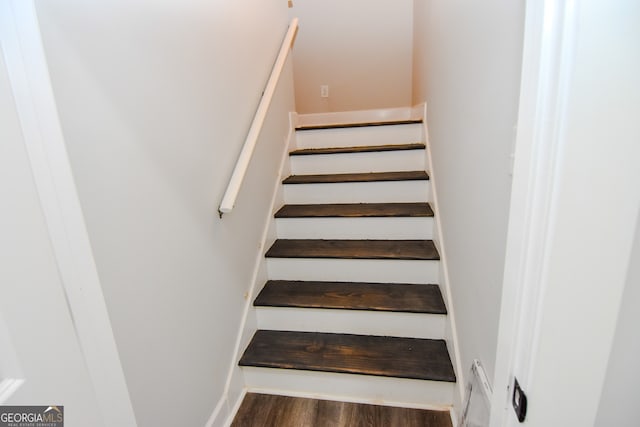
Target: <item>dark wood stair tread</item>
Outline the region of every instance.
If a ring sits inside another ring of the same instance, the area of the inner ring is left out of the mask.
[[[335,240],[313,239],[277,239],[266,253],[266,257],[275,258],[333,258],[356,259],[392,259],[415,260],[439,260],[439,255],[432,240]]]
[[[428,203],[416,202],[418,203],[356,203],[334,204],[312,204],[284,205],[275,215],[276,218],[303,218],[326,217],[433,217],[434,213]]]
[[[282,184],[298,184],[321,183],[365,182],[388,181],[421,180],[428,180],[430,176],[424,171],[399,171],[395,172],[380,172],[358,173],[321,174],[303,175],[291,175],[284,180]]]
[[[294,281],[278,280],[269,280],[254,301],[254,306],[288,307],[385,311],[419,313],[446,314],[446,308],[438,285],[428,284],[371,283],[349,282]]]
[[[239,362],[240,366],[248,366],[359,374],[452,382],[456,380],[449,354],[444,340],[325,333],[257,330]]]
[[[369,122],[347,123],[324,124],[322,125],[303,125],[296,128],[296,130],[301,131],[311,130],[330,129],[342,128],[365,127],[379,126],[398,125],[413,124],[422,123],[422,119],[413,119],[409,120],[393,120],[385,121]]]
[[[366,146],[335,147],[325,148],[312,148],[295,150],[289,153],[292,156],[314,155],[321,154],[361,153],[370,152],[400,151],[426,149],[426,145],[422,143],[410,143],[408,144],[374,145]]]

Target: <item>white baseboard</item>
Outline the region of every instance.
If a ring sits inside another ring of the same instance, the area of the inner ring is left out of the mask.
[[[413,108],[414,114],[418,111],[421,111],[423,122],[424,140],[426,144],[428,172],[429,172],[431,188],[429,201],[434,213],[435,220],[434,235],[433,239],[440,255],[440,276],[439,285],[444,295],[448,313],[447,318],[446,339],[447,345],[457,379],[456,386],[456,391],[454,394],[454,403],[451,413],[455,416],[457,409],[461,407],[464,399],[465,381],[465,374],[462,368],[459,350],[459,345],[455,317],[455,309],[450,284],[446,251],[445,245],[443,241],[443,234],[441,225],[439,207],[437,195],[437,176],[435,176],[433,168],[433,160],[429,138],[427,120],[427,104],[419,104]]]
[[[228,413],[227,395],[225,392],[221,397],[215,407],[205,426],[206,427],[219,427],[223,425],[223,420],[226,420],[229,414]]]
[[[247,393],[247,389],[243,387],[243,389],[234,402],[232,406],[230,401],[228,402],[230,406],[227,418],[223,421],[222,427],[229,427],[232,423],[245,397]]]
[[[260,241],[262,250],[257,253],[251,280],[251,286],[246,298],[238,333],[234,347],[228,374],[222,398],[218,403],[205,427],[215,427],[223,425],[220,420],[227,418],[230,411],[229,404],[229,396],[236,393],[231,389],[233,384],[244,387],[244,382],[240,369],[237,365],[242,350],[248,343],[256,329],[255,312],[251,311],[253,322],[248,322],[253,300],[263,281],[266,277],[266,263],[263,250],[275,240],[275,222],[274,215],[279,206],[283,201],[283,195],[280,189],[280,185],[283,173],[288,173],[286,160],[295,140],[295,132],[294,127],[297,120],[297,113],[290,113],[289,122],[289,131],[282,149],[278,170],[279,174],[274,179],[271,202],[265,221]],[[245,395],[241,388],[237,393],[239,397],[233,400],[237,401]]]
[[[456,411],[455,411],[454,407],[451,407],[449,411],[452,425],[454,427],[458,427],[458,419]]]

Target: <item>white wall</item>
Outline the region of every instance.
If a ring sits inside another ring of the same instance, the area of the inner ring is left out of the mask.
[[[640,381],[640,364],[637,363],[640,358],[640,337],[638,333],[638,326],[640,322],[640,282],[640,215],[637,220],[635,237],[630,259],[626,282],[622,296],[622,302],[618,316],[615,336],[609,358],[608,367],[598,410],[595,426],[602,427],[614,426],[621,427],[632,427],[637,425],[637,385]]]
[[[474,358],[480,359],[491,379],[494,370],[510,191],[510,157],[517,113],[523,26],[523,2],[496,0],[481,2],[470,1],[416,0],[414,4],[414,34],[413,103],[427,102],[428,127],[434,174],[436,178],[440,218],[447,259],[453,301],[448,302],[454,306],[462,367],[466,375]]]
[[[293,110],[292,80],[285,82],[275,108],[283,114],[270,118],[234,212],[219,220],[217,209],[288,23],[286,2],[245,0],[231,2],[130,0],[102,1],[61,0],[56,2],[38,1],[37,7],[54,89],[70,157],[122,363],[138,423],[142,426],[204,425],[217,403],[224,401],[224,389],[255,260],[261,250],[259,244],[288,128],[287,111]]]
[[[0,378],[26,379],[25,383],[3,405],[64,405],[67,425],[103,426],[102,418],[71,317],[32,172],[3,58],[3,53],[0,48],[0,147],[0,194],[2,198],[2,208],[0,212],[0,272],[1,293],[0,304],[0,322],[7,336],[1,338],[8,339],[11,347],[0,347]],[[10,367],[5,363],[15,358]]]
[[[290,15],[300,17],[300,26],[294,50],[296,104],[298,113],[313,113],[358,110],[393,107],[407,107],[411,104],[412,24],[412,0],[294,0]],[[329,98],[320,98],[320,85],[329,85]]]
[[[637,232],[640,203],[640,171],[637,161],[640,157],[640,124],[637,119],[640,108],[640,87],[637,83],[640,72],[640,52],[637,42],[640,38],[640,3],[626,0],[599,1],[585,0],[568,10],[575,24],[571,34],[572,55],[564,55],[572,66],[571,81],[566,85],[566,112],[558,117],[561,142],[561,150],[556,169],[550,237],[545,253],[545,277],[540,285],[543,289],[536,327],[538,333],[530,367],[529,391],[530,409],[526,423],[533,426],[626,426],[638,424],[637,409],[638,352],[637,337],[637,293],[638,281]],[[514,420],[509,425],[520,425]]]

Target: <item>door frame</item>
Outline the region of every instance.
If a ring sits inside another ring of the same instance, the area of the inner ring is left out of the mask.
[[[5,0],[0,3],[0,41],[29,160],[70,312],[74,322],[75,331],[96,396],[104,424],[128,427],[136,427],[136,421],[106,306],[80,202],[67,152],[49,73],[34,0]]]
[[[516,374],[520,384],[526,387],[532,374],[540,328],[540,314],[544,304],[547,264],[547,253],[554,231],[554,219],[557,206],[559,159],[562,154],[566,116],[566,103],[569,93],[576,47],[576,22],[578,11],[575,0],[528,0],[526,6],[521,85],[513,171],[513,177],[500,317],[491,414],[491,427],[516,426],[518,422],[511,407],[513,378]]]

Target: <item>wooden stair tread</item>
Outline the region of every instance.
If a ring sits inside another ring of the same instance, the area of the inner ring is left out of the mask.
[[[438,285],[416,284],[381,283],[339,282],[304,281],[269,280],[254,301],[254,306],[342,309],[382,311],[441,314],[447,314],[446,308]]]
[[[239,362],[240,366],[248,366],[359,374],[427,380],[455,382],[455,376],[444,339],[440,340],[329,333],[257,330]]]
[[[418,203],[356,203],[334,204],[311,204],[285,205],[279,209],[275,216],[277,218],[302,218],[325,217],[433,217],[434,213],[428,203],[416,202]]]
[[[284,180],[282,184],[298,184],[321,183],[335,183],[358,182],[396,181],[413,180],[428,180],[430,176],[424,171],[399,171],[397,172],[380,172],[358,173],[321,174],[301,175],[291,175]]]
[[[413,150],[425,149],[427,147],[422,143],[410,143],[408,144],[395,144],[381,145],[359,146],[339,147],[317,148],[299,149],[288,153],[293,156],[324,154],[358,153],[373,152],[398,151]]]
[[[350,240],[298,239],[277,239],[267,252],[265,257],[272,258],[332,258],[355,259],[392,259],[415,260],[439,260],[439,255],[432,240]]]
[[[368,122],[346,123],[325,124],[321,125],[303,125],[296,128],[296,130],[301,131],[314,130],[343,128],[364,127],[381,126],[396,125],[413,124],[422,123],[422,119],[412,119],[410,120],[394,120],[384,121]]]

